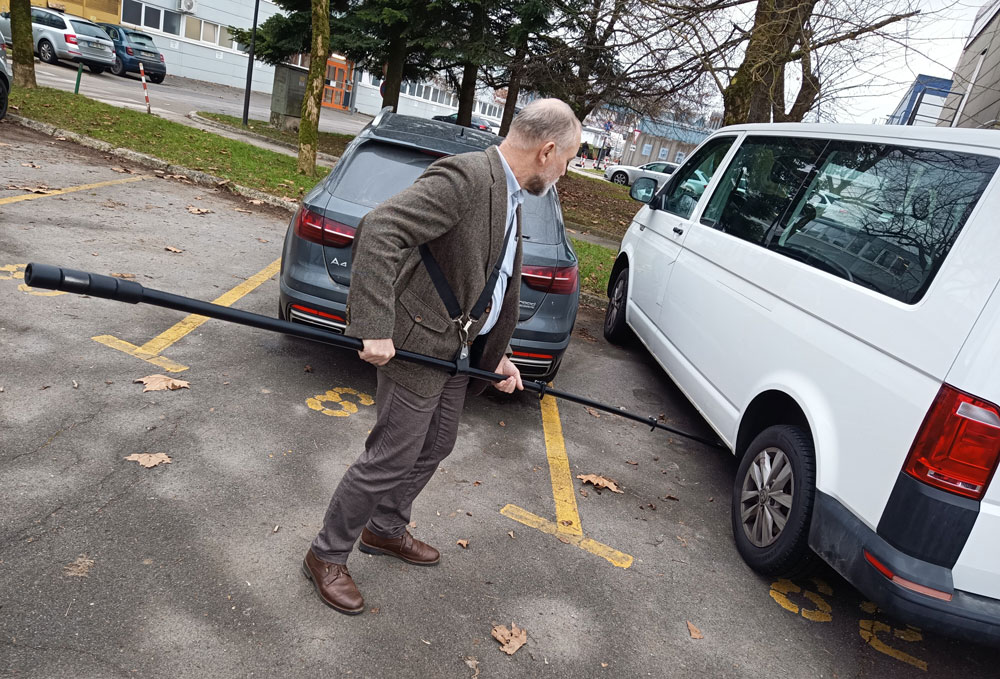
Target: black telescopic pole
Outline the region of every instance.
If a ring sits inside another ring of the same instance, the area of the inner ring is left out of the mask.
[[[242,124],[245,128],[248,124],[248,120],[251,92],[255,45],[255,38],[258,19],[259,4],[260,0],[255,0],[251,37],[251,41],[249,47],[247,73],[244,104],[242,120]]]
[[[57,290],[130,303],[144,303],[294,336],[343,348],[359,351],[363,349],[362,340],[312,326],[282,320],[153,289],[149,289],[134,281],[31,262],[25,269],[25,282],[29,287]],[[539,398],[548,395],[604,411],[714,447],[724,447],[720,442],[679,430],[659,422],[655,416],[645,417],[583,397],[553,389],[542,381],[523,381],[524,389],[538,394]],[[507,376],[474,368],[459,368],[455,362],[398,349],[393,360],[402,360],[430,366],[456,374],[460,372],[474,378],[495,383],[507,379]]]

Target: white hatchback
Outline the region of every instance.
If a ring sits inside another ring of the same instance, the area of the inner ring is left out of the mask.
[[[978,641],[1000,642],[1000,481],[991,484],[1000,456],[1000,251],[998,167],[1000,148],[995,132],[894,126],[744,125],[720,130],[704,142],[659,190],[651,179],[636,181],[631,196],[645,203],[626,234],[610,279],[605,336],[622,343],[634,332],[740,460],[732,495],[732,525],[737,550],[752,568],[767,575],[794,573],[818,555],[883,608],[903,620]]]

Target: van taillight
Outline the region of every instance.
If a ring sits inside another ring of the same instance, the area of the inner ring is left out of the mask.
[[[978,500],[982,498],[1000,460],[1000,408],[996,405],[962,392],[946,384],[940,389],[917,434],[904,466],[904,471],[918,480],[938,488]]]
[[[354,240],[356,228],[330,219],[308,209],[303,206],[299,208],[295,221],[294,231],[296,235],[306,240],[319,244],[332,247],[342,248],[351,244]]]
[[[576,265],[569,267],[556,267],[523,265],[521,272],[522,279],[527,286],[536,290],[557,294],[570,294],[576,290],[578,281],[578,269]]]

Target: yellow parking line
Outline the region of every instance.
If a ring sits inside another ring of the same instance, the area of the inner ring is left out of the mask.
[[[169,372],[181,372],[189,368],[158,355],[164,350],[197,328],[210,318],[196,314],[190,314],[167,330],[140,346],[135,345],[110,335],[94,336],[93,340],[163,368]],[[280,270],[281,259],[279,258],[259,272],[217,298],[212,302],[222,306],[230,306],[272,277]]]
[[[555,503],[557,528],[560,533],[583,535],[575,497],[575,490],[564,441],[557,403],[554,397],[546,395],[541,401],[542,420],[553,495]]]
[[[0,205],[4,205],[29,200],[81,191],[109,186],[141,181],[150,177],[145,176],[135,176],[121,179],[64,188],[64,189],[53,190],[43,194],[33,193],[9,197],[0,199]]]
[[[554,535],[566,543],[575,545],[589,552],[605,559],[614,565],[621,568],[629,568],[633,561],[633,557],[594,540],[580,535],[571,535],[563,532],[560,525],[538,516],[512,504],[508,504],[501,510],[501,514],[524,525],[534,528],[550,535]]]

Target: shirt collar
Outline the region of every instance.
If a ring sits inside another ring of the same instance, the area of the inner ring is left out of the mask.
[[[502,152],[498,146],[498,152],[505,174],[509,199],[513,200],[518,204],[523,203],[523,194],[522,189]]]

